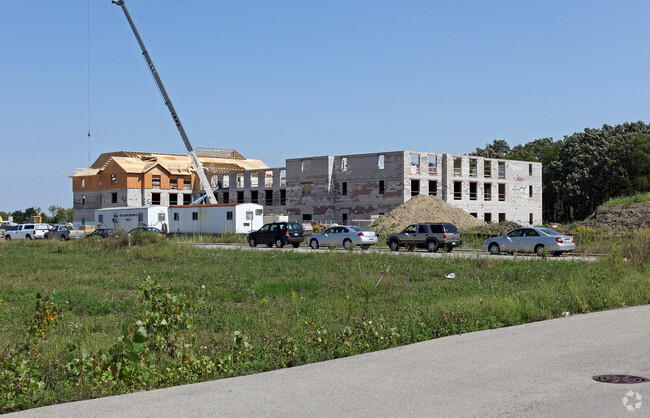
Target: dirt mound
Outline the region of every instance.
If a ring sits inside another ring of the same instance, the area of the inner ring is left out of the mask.
[[[522,226],[512,221],[507,221],[499,223],[492,223],[474,227],[470,228],[465,232],[467,232],[479,235],[492,236],[499,236],[504,235],[514,229],[521,227]]]
[[[411,223],[434,222],[438,222],[451,223],[462,229],[470,228],[475,226],[484,225],[484,222],[474,217],[468,213],[445,202],[437,196],[414,196],[408,201],[386,214],[382,215],[369,226],[374,230],[395,231],[400,231]]]
[[[606,206],[597,210],[579,225],[594,229],[600,229],[608,231],[623,230],[638,230],[650,228],[650,201],[643,201],[632,203]]]

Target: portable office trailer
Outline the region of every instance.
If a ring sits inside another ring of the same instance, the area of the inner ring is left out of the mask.
[[[127,232],[134,228],[142,226],[156,227],[164,231],[167,227],[168,223],[168,208],[164,206],[140,206],[138,207],[122,207],[97,209],[95,212],[95,224],[96,228],[105,228],[122,229]]]
[[[246,203],[234,204],[192,205],[173,206],[169,207],[169,232],[183,234],[218,234],[229,232],[245,234],[258,229],[263,225],[263,206],[258,204]]]

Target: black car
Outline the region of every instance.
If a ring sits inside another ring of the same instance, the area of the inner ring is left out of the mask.
[[[114,229],[104,228],[98,228],[93,231],[93,232],[86,235],[86,238],[91,238],[95,237],[104,238],[111,238],[118,237],[119,233]]]
[[[302,226],[296,222],[274,222],[265,225],[257,231],[251,232],[248,236],[249,246],[254,247],[258,244],[266,244],[267,247],[271,247],[275,244],[279,249],[290,242],[294,248],[298,248],[300,244],[304,239],[304,232]]]
[[[165,235],[167,234],[158,228],[154,227],[137,227],[129,231],[129,235],[130,234],[136,231],[153,232],[163,236],[167,236]]]

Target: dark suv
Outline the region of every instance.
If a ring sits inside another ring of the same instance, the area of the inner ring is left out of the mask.
[[[95,237],[104,238],[112,238],[120,236],[119,232],[114,229],[103,228],[99,228],[97,229],[96,229],[92,232],[86,235],[86,238],[91,238]]]
[[[248,236],[249,246],[254,247],[258,244],[266,244],[267,247],[271,247],[275,244],[279,249],[288,243],[292,244],[294,248],[298,248],[300,244],[304,239],[304,232],[302,226],[296,222],[274,222],[265,225],[257,231],[251,232]]]
[[[405,247],[409,250],[416,248],[425,248],[431,252],[437,252],[439,248],[444,248],[447,252],[451,252],[453,248],[462,245],[460,233],[458,229],[455,225],[447,223],[422,223],[410,225],[401,232],[388,235],[386,238],[386,242],[392,251],[399,251],[400,247]]]

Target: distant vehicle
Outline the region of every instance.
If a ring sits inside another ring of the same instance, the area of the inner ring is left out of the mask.
[[[75,229],[71,226],[67,225],[55,225],[47,231],[44,235],[44,239],[59,239],[62,241],[66,241],[70,239],[74,239],[86,237],[84,231]]]
[[[517,252],[532,253],[542,256],[545,251],[555,256],[559,256],[564,252],[569,252],[575,249],[575,243],[572,236],[562,234],[554,230],[548,228],[530,227],[515,229],[503,236],[487,239],[484,244],[484,248],[492,255],[496,255],[502,252],[511,253]]]
[[[104,228],[99,228],[90,233],[85,236],[87,238],[91,238],[95,237],[102,238],[113,238],[118,237],[120,236],[119,232],[114,229]]]
[[[45,233],[51,228],[46,224],[40,223],[30,223],[24,224],[17,225],[15,229],[5,232],[5,240],[18,239],[40,239],[44,238]]]
[[[278,249],[289,243],[295,248],[298,248],[300,244],[304,239],[304,232],[302,226],[296,222],[274,222],[262,226],[259,230],[250,233],[247,238],[250,246],[254,248],[258,244],[266,244],[267,247],[271,247],[275,244]]]
[[[136,231],[150,232],[159,234],[160,235],[165,236],[167,235],[163,231],[158,228],[152,227],[138,227],[129,231],[129,235],[130,234]]]
[[[404,247],[408,250],[412,250],[416,248],[425,248],[431,252],[437,252],[441,247],[450,253],[454,247],[462,245],[461,235],[458,229],[455,225],[448,223],[421,223],[409,225],[401,232],[388,235],[386,238],[386,242],[392,251],[399,251],[400,247]]]
[[[4,238],[5,236],[6,231],[10,231],[16,229],[18,225],[6,224],[2,224],[4,225],[0,225],[0,238]]]
[[[328,228],[321,233],[313,235],[309,237],[308,244],[312,249],[316,249],[320,246],[341,246],[348,250],[352,245],[359,246],[364,250],[377,243],[378,239],[375,232],[369,231],[361,227],[345,225],[336,225]]]

